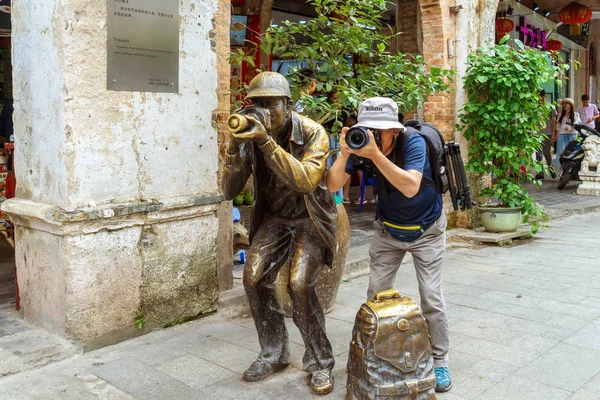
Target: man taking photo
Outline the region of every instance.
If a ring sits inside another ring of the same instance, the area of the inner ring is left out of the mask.
[[[448,368],[449,335],[447,309],[442,290],[442,270],[445,247],[445,230],[447,222],[442,205],[442,197],[435,188],[424,183],[424,179],[431,182],[432,176],[425,139],[418,134],[406,136],[404,126],[398,122],[398,109],[396,103],[388,98],[377,97],[368,99],[359,105],[357,127],[367,128],[369,140],[367,145],[358,150],[352,150],[346,145],[345,136],[349,128],[343,128],[340,142],[342,151],[326,177],[327,189],[332,192],[339,190],[355,171],[362,169],[373,174],[378,195],[377,209],[379,218],[374,222],[375,233],[370,248],[370,277],[367,297],[370,301],[373,294],[393,287],[396,274],[407,251],[412,254],[419,286],[422,310],[428,326],[436,373],[436,392],[445,392],[451,389],[452,383]]]

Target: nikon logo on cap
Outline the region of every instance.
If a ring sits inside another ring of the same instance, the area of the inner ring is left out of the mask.
[[[374,97],[365,100],[359,105],[357,118],[358,120],[356,127],[362,127],[374,129],[388,129],[397,128],[403,130],[404,126],[398,121],[398,106],[392,99],[383,97]]]

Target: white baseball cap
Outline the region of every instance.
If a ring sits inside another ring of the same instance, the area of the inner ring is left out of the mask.
[[[398,120],[398,109],[397,105],[392,99],[384,97],[373,97],[361,102],[358,108],[358,122],[352,127],[362,127],[382,130],[385,129],[392,129],[396,128],[402,130],[406,129]]]

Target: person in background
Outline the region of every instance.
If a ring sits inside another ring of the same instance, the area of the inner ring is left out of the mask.
[[[302,87],[300,90],[300,97],[294,105],[294,111],[300,114],[304,113],[304,107],[302,101],[304,97],[308,96],[312,96],[315,91],[317,86],[315,74],[311,67],[306,67],[298,71],[298,74],[302,83]]]
[[[558,119],[553,140],[557,142],[556,157],[554,164],[557,169],[561,167],[560,162],[560,156],[568,144],[570,142],[576,138],[577,133],[573,127],[566,124],[570,123],[575,124],[580,124],[581,122],[580,116],[578,112],[574,111],[574,101],[570,98],[566,98],[561,101],[562,111]]]
[[[339,122],[343,126],[351,126],[356,123],[356,117],[352,114],[350,109],[344,108],[335,112],[335,114],[330,114],[330,119],[322,124],[329,136],[330,144],[330,153],[334,154],[328,158],[327,165],[327,169],[331,168],[338,156],[337,152],[335,150],[340,148],[338,139],[339,135]],[[333,105],[339,101],[338,95],[335,91],[327,94],[327,102],[331,105]],[[340,189],[336,194],[345,203],[349,203],[348,196],[348,192],[348,190]]]
[[[541,145],[541,151],[536,151],[536,159],[540,162],[542,159],[542,155],[545,160],[552,178],[557,177],[552,163],[552,157],[551,152],[553,133],[556,129],[556,111],[553,107],[549,113],[546,122],[545,128],[540,131],[539,133],[546,136]],[[544,102],[546,99],[546,93],[543,89],[540,93],[540,101]],[[544,173],[542,171],[536,175],[536,179],[544,179]]]
[[[343,189],[343,193],[344,197],[343,201],[345,204],[354,203],[359,204],[360,202],[360,197],[353,201],[350,198],[350,191],[352,180],[353,179],[348,179],[346,183],[344,184]],[[359,187],[362,183],[362,171],[355,171],[358,177]]]
[[[333,127],[336,121],[341,121],[343,126],[350,127],[356,124],[356,116],[352,109],[344,108],[335,114],[337,116],[327,123],[323,125],[332,138],[339,135],[335,132]],[[360,203],[360,197],[353,201],[350,200],[350,193],[351,179],[349,179],[340,191],[342,195],[344,204],[355,203]],[[338,95],[336,92],[328,93],[328,102],[332,104],[338,101]],[[362,171],[357,171],[359,186],[362,181]],[[337,140],[334,147],[336,149],[340,147],[339,142]],[[328,164],[328,168],[331,168],[332,164]],[[338,158],[336,156],[333,161]]]
[[[596,120],[600,118],[600,114],[598,109],[596,105],[590,103],[590,99],[588,95],[584,94],[581,98],[582,102],[582,105],[578,107],[576,111],[579,113],[581,119],[581,123],[586,125],[591,128],[595,128]]]

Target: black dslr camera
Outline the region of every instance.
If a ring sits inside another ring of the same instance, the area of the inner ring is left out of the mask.
[[[345,141],[347,146],[352,150],[359,150],[368,145],[370,141],[369,136],[367,132],[368,128],[360,127],[351,127],[347,132],[345,136]],[[374,135],[377,144],[379,145],[379,131],[372,129],[370,129]]]

